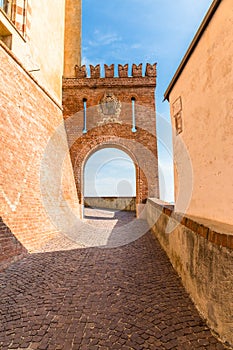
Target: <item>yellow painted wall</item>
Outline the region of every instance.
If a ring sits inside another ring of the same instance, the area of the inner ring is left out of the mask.
[[[35,64],[39,66],[40,71],[34,73],[35,76],[51,91],[61,100],[61,91],[63,68],[64,47],[65,5],[65,0],[49,0],[51,1],[43,0],[39,1],[32,1],[32,12],[30,38],[30,47]]]
[[[38,1],[31,1],[32,12],[31,17],[31,29],[27,34],[30,39],[26,40],[22,37],[8,18],[0,10],[0,22],[8,32],[12,34],[12,42],[11,49],[27,70],[31,72],[34,76],[45,89],[49,91],[52,96],[61,102],[62,79],[64,68],[64,52],[65,54],[65,74],[68,76],[74,76],[74,68],[75,64],[80,64],[81,60],[81,0],[52,0],[50,1],[44,0]],[[65,19],[66,21],[66,31],[65,28]]]
[[[65,29],[65,38],[64,55],[65,59],[64,70],[64,77],[75,77],[75,72],[74,67],[81,64],[81,0],[66,0],[66,6]]]
[[[215,220],[226,223],[233,224],[233,110],[233,39],[233,13],[232,0],[222,0],[222,1],[180,76],[169,96],[172,122],[174,127],[173,104],[181,95],[182,104],[183,132],[178,136],[174,136],[174,145],[177,137],[181,137],[185,144],[190,155],[193,171],[193,189],[187,214]],[[175,146],[175,159],[181,159],[180,155]],[[176,198],[179,188],[178,178],[176,175]],[[187,167],[184,161],[183,168]]]

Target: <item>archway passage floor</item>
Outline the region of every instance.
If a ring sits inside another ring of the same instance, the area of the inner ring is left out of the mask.
[[[153,235],[149,232],[136,241],[124,246],[110,249],[94,248],[76,249],[34,254],[14,264],[4,272],[0,274],[0,350],[15,349],[65,350],[78,349],[82,350],[107,349],[137,350],[144,349],[190,349],[224,349],[223,345],[215,338],[202,320],[182,285],[179,278],[173,269],[166,255]]]

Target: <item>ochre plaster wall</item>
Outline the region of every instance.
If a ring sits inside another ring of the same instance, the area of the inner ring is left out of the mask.
[[[172,122],[175,128],[175,123],[173,107],[175,101],[181,96],[182,102],[182,115],[183,131],[179,136],[184,142],[190,155],[193,169],[193,190],[187,214],[233,224],[233,183],[232,179],[233,173],[233,121],[232,117],[233,105],[232,93],[233,89],[233,24],[233,13],[232,0],[223,0],[217,10],[171,92],[169,98]],[[178,193],[179,185],[178,178],[176,175],[176,198]],[[179,159],[179,150],[175,148],[175,158]],[[174,144],[176,141],[176,136],[174,136]]]
[[[75,77],[75,65],[81,65],[81,0],[66,0],[65,29],[65,35],[64,58],[64,77]]]
[[[12,43],[11,47],[12,51],[24,66],[27,70],[31,71],[33,75],[39,82],[46,89],[59,101],[61,101],[62,79],[64,63],[64,43],[65,21],[65,0],[53,1],[39,0],[41,1],[32,1],[30,12],[30,28],[28,28],[25,39],[21,36],[12,23],[4,14],[0,12],[0,20],[8,29],[12,35]]]
[[[0,202],[2,220],[24,247],[30,251],[37,250],[57,234],[59,230],[54,219],[62,217],[61,211],[65,212],[64,203],[68,204],[72,211],[76,211],[78,207],[77,196],[63,121],[62,111],[19,65],[11,53],[0,46],[0,73],[1,77],[0,86],[2,93],[0,98],[1,110],[1,127],[0,131],[2,143],[0,152],[1,164],[0,181],[1,185]],[[54,139],[52,148],[49,152],[46,146],[58,126],[60,126],[60,132]],[[62,193],[65,200],[60,199]],[[60,192],[58,186],[62,184]],[[64,156],[61,160],[62,152]],[[61,168],[61,174],[58,173]]]
[[[64,41],[65,19],[65,0],[53,1],[41,0],[39,1],[32,1],[32,12],[31,19],[30,40],[29,44],[32,53],[32,57],[36,65],[38,65],[40,70],[34,74],[44,86],[60,100],[61,99],[62,79],[64,58]]]

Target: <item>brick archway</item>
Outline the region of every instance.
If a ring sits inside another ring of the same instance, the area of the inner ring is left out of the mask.
[[[138,208],[143,205],[148,197],[159,197],[158,163],[157,154],[156,122],[155,107],[156,65],[147,64],[145,76],[142,76],[142,65],[137,66],[133,64],[131,77],[128,76],[128,65],[118,65],[118,77],[114,77],[114,66],[105,66],[105,78],[100,77],[100,66],[91,67],[91,76],[87,77],[86,66],[76,67],[77,78],[68,78],[63,80],[63,103],[65,123],[79,202],[83,206],[83,171],[85,163],[91,154],[104,147],[115,147],[123,150],[129,155],[136,167],[136,202]]]
[[[130,125],[109,124],[95,128],[87,132],[87,134],[78,137],[71,147],[70,152],[72,161],[77,192],[80,204],[83,205],[84,201],[83,182],[83,177],[84,167],[89,157],[97,151],[104,148],[111,147],[117,148],[127,153],[134,163],[136,170],[136,200],[137,210],[143,203],[144,205],[148,196],[153,197],[158,196],[158,182],[155,176],[158,172],[157,165],[157,156],[154,152],[154,146],[156,143],[156,137],[155,137],[146,131],[139,128],[136,135],[130,132],[131,128]]]

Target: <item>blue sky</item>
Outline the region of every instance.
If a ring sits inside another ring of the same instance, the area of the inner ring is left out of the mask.
[[[90,157],[85,166],[84,177],[84,195],[88,197],[91,196],[102,196],[100,195],[109,196],[135,196],[136,192],[136,176],[135,167],[130,157],[125,152],[112,148],[106,148],[96,152]]]
[[[161,193],[161,198],[168,201],[173,201],[173,184],[172,151],[171,132],[170,127],[169,106],[167,102],[163,102],[163,95],[189,45],[210,5],[212,0],[130,0],[83,0],[82,39],[82,64],[105,64],[113,64],[138,63],[152,63],[157,62],[157,69],[158,73],[156,94],[158,143]],[[109,192],[109,187],[98,181],[98,192],[103,194],[103,190]],[[122,177],[127,176],[127,170],[122,165]],[[110,167],[104,167],[103,174],[110,173]],[[105,162],[105,156],[100,154],[99,162]],[[119,158],[123,156],[115,152],[113,156]],[[109,158],[109,152],[106,157]]]

